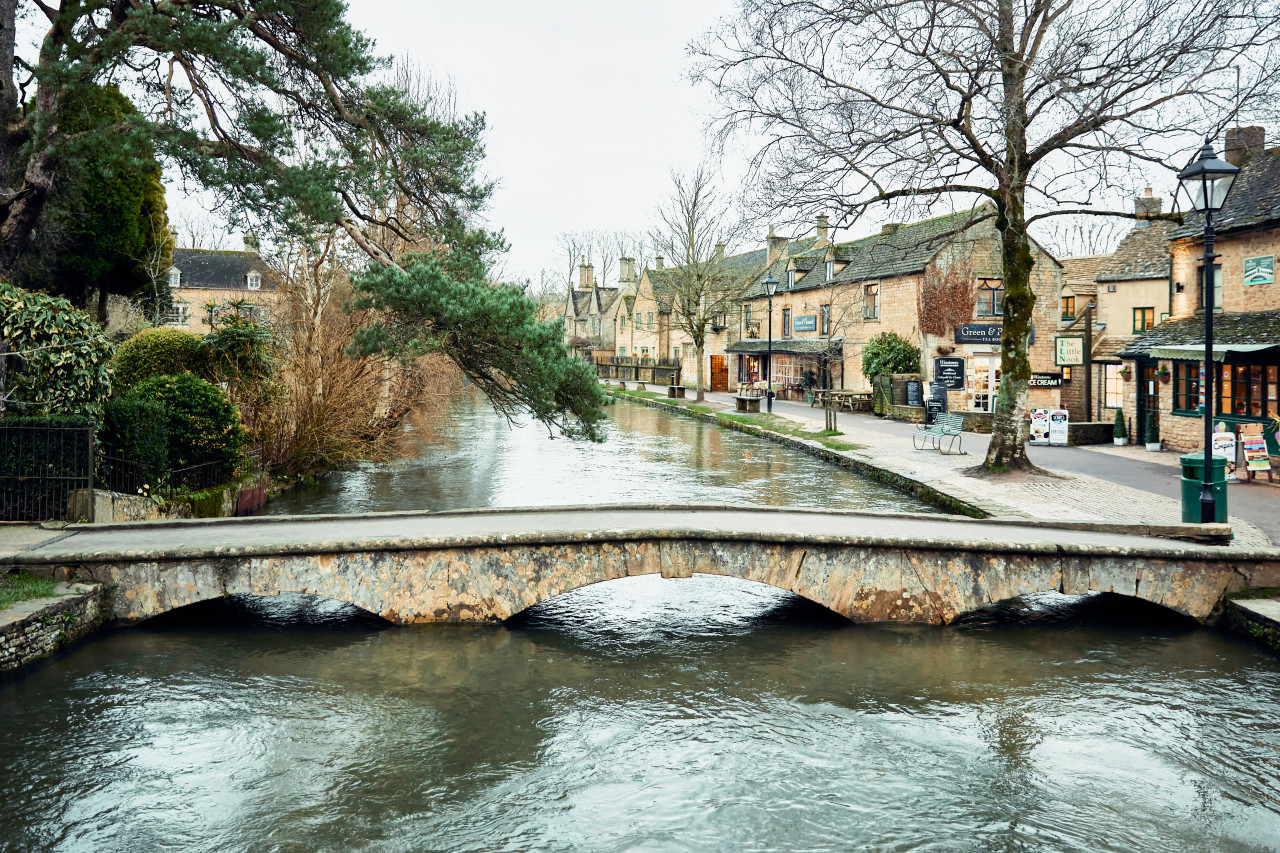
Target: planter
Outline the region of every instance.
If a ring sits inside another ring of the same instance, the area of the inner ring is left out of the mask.
[[[806,402],[811,406],[813,405],[815,394],[812,390],[805,392]]]
[[[1118,373],[1122,381],[1128,381],[1132,378],[1133,372],[1128,370],[1123,370]]]
[[[1148,442],[1145,445],[1147,451],[1154,452],[1158,452],[1162,450],[1162,443],[1158,442],[1152,443]]]
[[[1168,373],[1156,373],[1155,375],[1158,380],[1162,383],[1169,383],[1172,374]]]
[[[1114,446],[1120,446],[1122,447],[1128,445],[1128,438],[1117,438],[1113,438]]]

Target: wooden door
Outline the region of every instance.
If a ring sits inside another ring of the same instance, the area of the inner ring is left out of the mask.
[[[727,369],[726,356],[720,355],[714,355],[710,357],[711,371],[710,382],[711,392],[728,392],[728,373]]]

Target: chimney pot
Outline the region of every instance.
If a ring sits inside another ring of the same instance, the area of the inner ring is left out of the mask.
[[[661,255],[657,255],[655,259],[655,270],[664,270],[664,257]]]
[[[255,231],[249,230],[243,233],[243,245],[245,253],[259,254],[259,241]]]
[[[1135,215],[1141,218],[1149,218],[1162,212],[1163,199],[1153,194],[1149,187],[1146,192],[1140,196],[1136,196],[1134,200],[1134,211]]]
[[[885,223],[882,227],[882,235],[891,235],[897,232],[902,227],[900,223]]]
[[[816,219],[817,222],[816,231],[817,236],[820,241],[827,241],[829,233],[829,222],[826,213],[819,213]]]
[[[722,240],[715,245],[715,260],[719,261],[723,261],[725,254],[725,243]]]
[[[1240,167],[1253,155],[1261,153],[1265,147],[1265,128],[1257,126],[1231,128],[1227,129],[1224,156],[1225,160],[1235,166]]]

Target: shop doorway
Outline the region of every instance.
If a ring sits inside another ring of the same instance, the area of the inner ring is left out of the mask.
[[[1137,422],[1134,426],[1135,435],[1145,437],[1145,432],[1148,413],[1154,413],[1159,428],[1160,408],[1160,382],[1156,374],[1158,363],[1154,361],[1141,361],[1137,365],[1138,369],[1139,383],[1137,398]]]
[[[972,356],[972,377],[970,385],[970,396],[971,410],[975,412],[989,413],[993,411],[1001,376],[1001,358],[999,354],[979,355]]]
[[[710,384],[712,392],[728,392],[728,372],[727,368],[726,357],[722,355],[712,355],[710,358]]]

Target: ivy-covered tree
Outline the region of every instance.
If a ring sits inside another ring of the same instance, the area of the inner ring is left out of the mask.
[[[64,103],[57,124],[72,137],[61,154],[60,167],[32,239],[14,269],[14,280],[21,286],[65,297],[84,310],[96,299],[98,320],[105,325],[107,296],[113,294],[140,298],[153,318],[166,306],[167,288],[163,275],[171,264],[173,240],[169,230],[161,168],[147,139],[129,135],[121,137],[122,147],[111,160],[99,163],[94,136],[138,115],[132,103],[114,87],[86,86],[79,90],[77,97]]]

